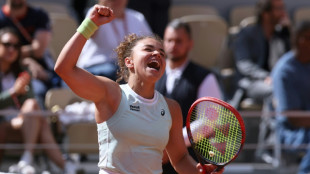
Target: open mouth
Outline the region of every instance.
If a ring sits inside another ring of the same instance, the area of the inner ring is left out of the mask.
[[[160,70],[160,65],[158,61],[156,60],[151,60],[151,61],[147,63],[147,66],[150,68],[156,69],[157,71]]]

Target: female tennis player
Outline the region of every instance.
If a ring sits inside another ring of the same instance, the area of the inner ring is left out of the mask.
[[[95,76],[76,66],[79,55],[85,43],[93,34],[100,25],[110,22],[114,19],[113,11],[107,7],[95,5],[90,16],[84,20],[73,36],[64,47],[57,60],[55,70],[74,92],[80,96],[95,103],[96,109],[95,117],[98,129],[99,155],[99,161],[98,165],[100,169],[99,174],[118,174],[122,173],[149,174],[158,174],[162,173],[162,162],[163,150],[166,149],[171,162],[178,173],[183,174],[190,174],[201,173],[204,166],[206,173],[211,173],[217,166],[196,164],[187,151],[182,134],[182,114],[179,104],[173,100],[164,98],[159,92],[155,91],[155,83],[163,74],[165,70],[165,54],[161,40],[159,38],[151,36],[137,36],[133,34],[126,37],[124,41],[116,48],[120,70],[118,80],[125,80],[126,84],[121,85],[105,77],[99,76]],[[212,172],[218,174],[223,173],[223,169],[218,172]]]

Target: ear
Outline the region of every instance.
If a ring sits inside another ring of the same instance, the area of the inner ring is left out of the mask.
[[[125,61],[125,63],[126,67],[131,68],[133,67],[133,59],[130,57],[126,57],[124,61]]]

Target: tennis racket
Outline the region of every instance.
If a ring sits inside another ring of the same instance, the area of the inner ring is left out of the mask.
[[[189,140],[198,160],[203,166],[207,163],[212,164],[217,166],[217,170],[219,170],[232,161],[237,157],[241,150],[243,146],[245,139],[245,128],[243,120],[237,110],[227,103],[221,100],[211,97],[202,97],[194,102],[189,110],[187,117],[186,123],[186,127],[188,135]]]

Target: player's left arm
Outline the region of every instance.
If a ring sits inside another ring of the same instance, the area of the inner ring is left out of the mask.
[[[166,151],[172,165],[179,174],[193,174],[197,173],[201,174],[203,173],[202,166],[195,161],[189,154],[186,147],[182,131],[183,121],[181,109],[179,104],[174,100],[166,98],[166,100],[168,104],[172,119],[172,126],[170,132],[170,137],[168,143],[166,147]],[[205,167],[204,171],[208,174],[215,170],[216,166],[210,164],[206,164]],[[214,174],[222,174],[224,170],[224,169],[221,170],[217,172],[214,172]]]
[[[174,100],[170,99],[166,99],[166,100],[168,104],[172,119],[172,126],[170,132],[170,137],[167,145],[166,148],[167,153],[171,163],[174,167],[177,172],[181,174],[187,174],[185,173],[191,174],[198,173],[198,169],[196,167],[197,164],[192,158],[189,154],[185,145],[184,139],[182,134],[182,130],[183,122],[181,109],[179,104]]]

